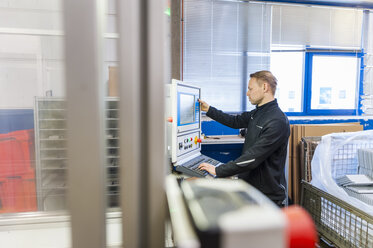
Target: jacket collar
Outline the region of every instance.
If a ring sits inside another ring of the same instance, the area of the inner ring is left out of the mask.
[[[259,106],[257,104],[256,109],[257,110],[261,110],[270,108],[276,106],[278,106],[277,99],[274,99],[274,100],[267,103],[263,105]]]

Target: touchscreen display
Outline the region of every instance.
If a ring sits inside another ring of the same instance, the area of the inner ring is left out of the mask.
[[[180,102],[179,106],[180,116],[180,125],[194,123],[195,121],[195,104],[196,100],[194,95],[188,94],[180,94]]]

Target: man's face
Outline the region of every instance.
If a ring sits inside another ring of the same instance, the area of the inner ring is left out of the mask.
[[[247,95],[251,104],[256,105],[260,104],[262,101],[264,97],[264,84],[260,84],[258,83],[256,78],[251,78],[249,81]]]

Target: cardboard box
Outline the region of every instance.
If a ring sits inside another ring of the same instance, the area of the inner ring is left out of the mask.
[[[290,197],[294,203],[299,204],[300,200],[301,184],[301,171],[304,171],[301,167],[300,148],[300,144],[302,137],[322,136],[327,134],[341,132],[346,132],[363,131],[363,126],[359,123],[337,123],[333,124],[306,124],[292,125],[291,130],[291,134],[289,140],[289,187],[288,191]]]

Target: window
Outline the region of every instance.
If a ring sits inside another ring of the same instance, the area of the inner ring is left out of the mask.
[[[343,52],[326,52],[322,51],[314,52],[306,50],[304,51],[275,51],[271,53],[271,70],[278,80],[278,88],[275,96],[278,100],[281,109],[289,115],[320,115],[324,114],[333,115],[348,115],[357,114],[359,99],[359,90],[362,86],[360,73],[360,69],[362,54],[357,52],[353,53]]]
[[[278,52],[275,51],[271,53],[271,58],[270,69],[277,79],[278,83],[275,96],[278,100],[279,105],[282,110],[286,112],[302,112],[303,108],[302,106],[303,98],[303,82],[304,54],[306,54],[302,51],[298,51]]]
[[[280,106],[288,115],[321,115],[325,114],[346,115],[358,114],[359,102],[358,95],[363,77],[360,73],[361,55],[361,41],[363,26],[363,11],[358,9],[293,5],[273,5],[272,20],[271,63],[271,69],[279,81],[279,91],[276,95]]]
[[[312,113],[319,114],[325,113],[330,114],[356,114],[358,99],[359,86],[358,82],[359,78],[359,69],[361,57],[361,54],[357,53],[316,53],[310,52],[308,55],[309,59],[307,71],[308,74],[309,94],[307,105],[307,113],[312,114]]]
[[[363,11],[359,9],[304,5],[292,5],[269,3],[253,3],[230,1],[184,0],[183,57],[183,81],[189,82],[202,88],[202,97],[210,104],[227,112],[239,112],[253,109],[246,96],[247,84],[251,73],[261,70],[271,70],[278,79],[278,87],[275,95],[281,108],[289,115],[328,114],[357,114],[360,86],[364,74],[360,72],[361,56],[361,42],[363,26]],[[326,83],[320,79],[325,79],[330,75],[341,76],[337,83],[330,80]],[[347,68],[342,73],[338,73],[339,68]],[[318,48],[319,54],[314,53]],[[322,70],[328,68],[329,72]],[[322,64],[328,64],[327,68]]]

